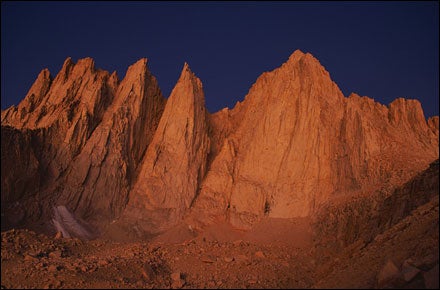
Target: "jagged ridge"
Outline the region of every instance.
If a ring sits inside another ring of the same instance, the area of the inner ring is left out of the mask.
[[[361,192],[388,191],[402,184],[438,157],[438,116],[425,121],[420,103],[415,100],[398,99],[386,107],[369,98],[353,94],[346,98],[331,79],[330,75],[312,55],[296,50],[281,67],[260,76],[243,101],[230,110],[225,109],[211,115],[206,111],[202,83],[185,64],[180,77],[168,101],[164,99],[155,79],[148,70],[146,58],[129,67],[125,79],[120,82],[116,75],[95,68],[93,59],[80,59],[76,65],[69,57],[54,80],[47,70],[43,70],[25,98],[18,106],[2,112],[2,156],[13,149],[3,126],[13,126],[22,143],[22,154],[14,155],[23,165],[29,151],[37,160],[7,175],[2,174],[2,186],[9,192],[1,194],[9,201],[20,195],[23,206],[30,206],[32,200],[40,200],[39,207],[22,220],[49,220],[54,206],[63,205],[75,214],[102,229],[116,219],[129,231],[151,233],[163,231],[185,219],[190,223],[205,224],[221,218],[240,228],[248,228],[264,216],[287,218],[293,217],[312,216],[329,200]],[[20,189],[10,185],[20,179],[20,174],[40,179],[34,188]],[[12,207],[10,203],[1,208],[7,216]],[[10,165],[2,159],[2,169]]]

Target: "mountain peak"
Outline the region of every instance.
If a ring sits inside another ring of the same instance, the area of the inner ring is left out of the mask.
[[[181,72],[181,75],[179,80],[182,79],[180,80],[186,79],[190,79],[197,78],[193,71],[191,69],[188,63],[186,62],[185,61],[183,68]]]
[[[63,68],[72,64],[74,64],[74,63],[71,57],[70,56],[66,58],[64,62],[62,68],[63,66]]]
[[[324,67],[310,54],[296,49],[282,66],[260,76],[242,103],[238,102],[235,109],[210,116],[206,109],[202,83],[185,61],[179,78],[168,99],[163,98],[156,80],[147,67],[147,58],[142,58],[130,66],[120,83],[115,72],[110,74],[99,69],[93,71],[94,61],[90,58],[79,59],[76,65],[70,57],[65,60],[62,70],[52,82],[47,69],[42,71],[23,102],[19,106],[2,112],[2,125],[10,125],[26,134],[32,134],[22,150],[35,149],[35,162],[29,163],[30,151],[16,153],[17,145],[14,139],[2,144],[2,156],[14,156],[9,164],[16,166],[7,179],[2,179],[2,189],[6,187],[11,197],[28,197],[29,204],[33,204],[35,193],[41,189],[51,198],[40,202],[49,206],[64,205],[86,220],[104,226],[116,219],[131,232],[158,233],[189,218],[204,221],[223,220],[239,228],[247,228],[266,216],[277,218],[313,217],[318,209],[326,202],[360,192],[368,194],[385,186],[391,188],[438,158],[438,117],[425,121],[420,103],[413,100],[398,99],[386,107],[355,93],[345,98]],[[44,186],[32,188],[17,187],[23,176],[44,176]],[[50,220],[49,212],[39,215]]]
[[[300,64],[301,65],[306,65],[312,67],[316,67],[323,68],[322,64],[320,63],[318,59],[314,57],[311,53],[305,53],[298,49],[297,48],[290,56],[285,64],[294,65]]]
[[[136,78],[138,75],[143,73],[147,71],[148,70],[147,66],[147,62],[148,62],[147,58],[141,58],[136,62],[128,67],[124,79],[132,78]]]
[[[63,64],[63,65],[58,75],[57,74],[57,78],[62,77],[64,81],[68,78],[68,76],[72,70],[75,64],[72,59],[71,57],[67,57]]]
[[[148,59],[144,57],[144,58],[139,59],[135,64],[136,65],[145,65],[143,66],[147,65],[148,61]]]
[[[305,55],[305,53],[298,49],[294,51],[290,56],[288,60],[288,62],[297,60],[301,58]]]
[[[202,90],[202,83],[201,81],[190,68],[187,62],[185,62],[183,68],[181,72],[181,74],[173,91],[177,88],[179,87],[183,87],[187,88],[184,90],[198,90],[196,91]],[[172,93],[171,93],[170,97],[174,94]],[[182,94],[185,95],[187,94]],[[198,95],[200,94],[195,94]]]
[[[50,72],[48,68],[44,68],[39,74],[37,77],[36,82],[36,83],[43,82],[50,82],[51,80],[51,76]],[[34,84],[35,86],[35,83]]]
[[[79,67],[89,68],[93,71],[95,67],[95,61],[90,57],[84,57],[86,58],[79,59],[76,65],[81,66]]]
[[[129,69],[133,67],[140,68],[146,67],[148,62],[147,58],[142,58],[140,59],[129,67]]]
[[[197,192],[207,168],[207,158],[210,147],[210,141],[208,135],[208,123],[203,90],[201,80],[190,70],[189,65],[185,62],[180,76],[167,101],[155,134],[145,154],[144,161],[140,170],[140,175],[132,190],[132,196],[125,211],[126,219],[137,220],[138,226],[149,232],[160,231],[177,223],[188,210],[192,202],[196,198]],[[193,176],[176,181],[175,176]],[[147,218],[138,221],[139,214]],[[179,159],[178,164],[171,161]]]
[[[183,71],[188,70],[186,71],[191,71],[191,70],[188,63],[186,62],[184,62]]]
[[[44,68],[43,71],[42,69],[37,78],[37,79],[40,78],[46,78],[50,76],[50,72],[48,68]]]
[[[347,97],[350,98],[361,98],[363,97],[358,94],[354,92],[351,92],[349,96]]]

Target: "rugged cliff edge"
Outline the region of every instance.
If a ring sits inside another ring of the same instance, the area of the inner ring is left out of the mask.
[[[86,58],[74,63],[69,57],[54,79],[46,68],[39,75],[23,101],[1,113],[2,137],[2,216],[2,228],[38,226],[48,232],[56,230],[51,221],[59,208],[78,220],[78,224],[88,224],[97,233],[114,225],[139,237],[158,234],[182,222],[195,227],[221,221],[246,230],[265,217],[279,218],[320,217],[328,204],[348,200],[353,196],[369,196],[381,191],[384,199],[439,157],[438,139],[439,133],[438,116],[426,120],[418,100],[397,99],[387,106],[353,93],[346,98],[322,65],[310,54],[296,50],[280,68],[261,74],[243,101],[230,110],[224,109],[211,115],[206,111],[202,84],[186,63],[178,81],[167,101],[163,96],[155,78],[148,69],[146,58],[130,66],[124,79],[120,82],[116,74],[96,69],[93,59]]]
[[[352,94],[346,99],[328,73],[313,56],[297,51],[280,67],[259,77],[242,103],[231,111],[223,110],[213,115],[214,133],[218,153],[214,158],[203,184],[194,208],[195,215],[205,222],[224,218],[237,227],[248,228],[256,221],[265,215],[282,218],[302,217],[312,215],[327,199],[360,192],[373,192],[381,187],[390,190],[406,181],[438,157],[438,132],[434,118],[426,123],[420,103],[415,100],[397,99],[387,107],[369,98]],[[221,127],[218,120],[225,125]]]
[[[207,158],[210,146],[210,140],[208,136],[208,125],[207,120],[208,114],[205,107],[204,95],[201,81],[191,71],[189,66],[185,64],[180,77],[168,100],[153,139],[144,157],[141,167],[139,176],[133,186],[124,216],[126,222],[137,227],[140,231],[148,233],[156,233],[167,229],[180,222],[196,198],[200,183],[204,178],[207,167]]]

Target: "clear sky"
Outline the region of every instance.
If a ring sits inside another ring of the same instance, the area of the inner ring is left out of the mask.
[[[213,113],[224,107],[233,107],[238,100],[242,100],[259,75],[278,67],[297,49],[313,54],[327,70],[346,96],[353,92],[370,97],[386,105],[397,97],[414,98],[421,101],[426,117],[438,115],[439,99],[439,2],[273,2],[105,2],[23,2],[1,1],[1,109],[6,108],[21,101],[41,70],[47,67],[53,76],[58,73],[65,59],[70,55],[75,62],[81,57],[93,57],[96,67],[111,71],[116,70],[121,80],[128,67],[142,57],[148,57],[150,70],[157,78],[165,98],[169,95],[178,78],[185,60],[203,83],[208,110]]]

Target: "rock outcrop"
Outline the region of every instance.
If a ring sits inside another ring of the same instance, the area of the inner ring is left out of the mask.
[[[370,242],[376,237],[384,232],[411,214],[412,211],[428,202],[439,195],[439,161],[437,160],[432,163],[423,171],[401,186],[389,193],[382,191],[374,192],[352,196],[347,196],[342,199],[334,200],[324,205],[314,217],[313,226],[314,227],[315,239],[320,249],[329,251],[340,252],[342,248],[349,246],[364,245]]]
[[[439,130],[439,116],[433,116],[435,117],[430,117],[428,120],[428,125],[430,129],[431,129],[434,134],[438,136]]]
[[[79,60],[76,65],[69,57],[54,80],[46,69],[41,72],[25,98],[18,106],[2,111],[2,213],[7,214],[3,202],[9,203],[9,209],[15,201],[25,214],[20,220],[50,221],[55,207],[63,206],[76,217],[102,229],[113,222],[138,235],[159,233],[184,220],[189,223],[205,224],[218,220],[226,221],[239,228],[248,228],[263,217],[286,218],[317,216],[330,203],[347,200],[351,196],[381,192],[385,198],[438,158],[438,116],[426,121],[420,103],[415,100],[398,99],[387,106],[353,93],[346,98],[321,64],[312,55],[296,50],[282,66],[259,77],[243,101],[230,110],[226,108],[212,115],[206,111],[202,83],[185,64],[181,75],[168,100],[164,99],[154,76],[148,71],[146,59],[142,59],[130,67],[121,83],[116,75],[95,68],[93,60],[89,58]],[[4,172],[11,165],[13,170]]]
[[[95,69],[93,60],[89,58],[79,60],[76,64],[68,57],[56,78],[51,82],[46,69],[38,77],[24,101],[16,108],[12,107],[2,113],[2,133],[4,125],[10,125],[32,136],[33,143],[28,148],[33,150],[39,169],[40,183],[35,183],[29,188],[31,192],[38,192],[40,203],[39,214],[51,215],[53,206],[62,205],[94,224],[107,222],[120,213],[127,203],[128,194],[132,181],[136,178],[138,166],[155,131],[165,103],[156,80],[147,69],[147,59],[142,59],[129,68],[123,81],[119,82],[117,75]],[[19,189],[7,187],[5,195],[14,196],[20,195]],[[26,168],[16,175],[29,176],[27,172],[33,168]],[[2,187],[12,178],[2,176]],[[1,152],[9,152],[10,147]],[[7,164],[2,160],[2,168]]]
[[[2,112],[2,125],[9,125],[19,129],[30,129],[36,140],[34,147],[42,169],[41,174],[45,176],[44,185],[51,185],[56,181],[68,166],[74,157],[80,152],[93,131],[101,120],[106,109],[112,101],[116,84],[108,72],[94,69],[94,61],[90,58],[80,59],[76,65],[69,57],[64,62],[62,69],[52,82],[48,69],[41,72],[24,100],[16,107],[12,107]]]
[[[21,131],[9,126],[1,126],[1,158],[2,166],[5,170],[1,170],[2,190],[1,201],[2,205],[18,201],[24,197],[25,197],[28,192],[32,191],[34,187],[38,187],[40,179],[39,164],[32,147],[32,140],[29,131]],[[12,148],[15,150],[10,150]]]
[[[198,216],[207,211],[211,216],[204,222],[224,217],[237,227],[247,228],[264,215],[283,218],[309,216],[325,201],[336,196],[363,191],[371,191],[381,187],[391,188],[402,183],[438,157],[438,140],[434,125],[427,125],[419,101],[398,99],[386,107],[371,99],[353,94],[346,99],[328,73],[313,56],[297,51],[281,67],[260,76],[249,92],[242,104],[231,111],[230,122],[236,128],[216,134],[222,136],[219,153],[212,162],[194,209]],[[222,111],[212,116],[224,120],[229,111]]]
[[[103,116],[102,122],[96,128],[81,152],[66,171],[65,186],[60,188],[62,193],[57,203],[66,205],[82,217],[95,223],[111,220],[119,216],[127,203],[129,190],[138,173],[138,167],[152,138],[157,126],[164,107],[165,102],[154,76],[148,71],[146,59],[142,59],[128,68],[126,75],[117,88],[113,102]]]
[[[41,176],[40,169],[40,164],[33,149],[32,142],[32,137],[29,130],[22,131],[9,126],[1,126],[1,164],[2,168],[1,173],[1,197],[2,229],[8,229],[11,227],[19,225],[26,217],[26,209],[20,206],[20,202],[24,200],[33,199],[35,192],[35,188],[39,188]]]
[[[201,81],[191,71],[186,62],[180,77],[167,102],[159,124],[141,165],[140,173],[133,187],[125,213],[125,217],[142,232],[153,233],[163,230],[179,222],[197,197],[198,189],[205,175],[207,167],[207,158],[210,146],[210,140],[208,134],[207,112],[205,106],[204,95]]]

